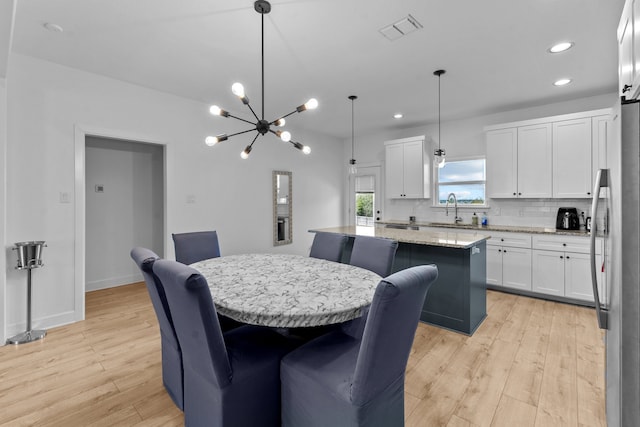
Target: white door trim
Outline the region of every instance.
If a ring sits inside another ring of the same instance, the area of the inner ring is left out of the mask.
[[[134,132],[102,128],[79,124],[75,124],[74,129],[75,157],[75,186],[74,190],[75,210],[74,262],[74,320],[79,321],[85,318],[85,273],[86,242],[85,237],[86,215],[85,184],[86,173],[85,166],[86,136],[92,136],[122,140],[134,142],[154,144],[163,146],[164,163],[163,167],[164,187],[164,217],[163,232],[165,237],[163,250],[166,254],[166,247],[167,225],[168,221],[167,214],[167,161],[168,151],[166,142],[156,140],[152,137]]]

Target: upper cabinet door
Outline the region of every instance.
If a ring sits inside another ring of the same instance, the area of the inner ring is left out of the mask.
[[[392,198],[399,198],[404,197],[404,164],[404,150],[402,144],[385,145],[385,189],[387,197]]]
[[[486,135],[486,147],[487,193],[489,198],[512,198],[517,197],[517,128],[507,128],[498,130],[488,131]]]
[[[423,141],[416,141],[403,144],[404,148],[404,193],[406,198],[425,198],[424,168],[425,170]]]
[[[543,124],[518,127],[517,145],[518,155],[518,197],[529,198],[550,198],[552,195],[552,131],[551,123],[543,123]]]
[[[553,198],[586,198],[591,197],[592,151],[591,118],[584,118],[553,123]]]
[[[617,33],[618,39],[619,67],[619,95],[631,99],[632,86],[635,75],[634,58],[634,53],[633,12],[633,5],[634,1],[627,1],[623,10],[623,13],[619,24]]]

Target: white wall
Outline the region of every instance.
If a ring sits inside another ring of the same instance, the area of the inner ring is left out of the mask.
[[[121,135],[142,135],[133,139],[166,144],[166,221],[164,243],[166,257],[174,257],[170,233],[193,230],[218,229],[223,254],[276,251],[304,254],[308,251],[312,237],[306,230],[310,228],[338,224],[343,210],[341,142],[326,136],[305,132],[294,132],[295,138],[312,147],[312,154],[308,157],[273,137],[263,137],[256,144],[249,161],[241,161],[239,153],[248,141],[240,135],[212,148],[203,143],[205,136],[217,131],[231,133],[237,130],[231,120],[212,117],[204,104],[31,58],[12,54],[9,62],[7,164],[7,242],[36,239],[46,240],[48,245],[43,255],[44,267],[33,273],[33,327],[47,327],[77,320],[74,274],[81,266],[74,264],[75,226],[74,185],[75,168],[83,165],[75,162],[74,130],[76,126],[86,129],[101,129]],[[272,246],[271,172],[276,169],[293,171],[293,244],[276,248]],[[8,329],[18,332],[25,324],[24,274],[7,271],[6,306]],[[69,192],[72,196],[70,203],[60,203],[60,192]],[[186,203],[189,197],[196,203]]]
[[[85,163],[85,178],[86,186],[85,209],[86,213],[85,278],[87,291],[105,288],[143,280],[142,275],[129,256],[129,252],[132,247],[139,246],[149,248],[162,257],[164,253],[164,213],[163,146],[102,138],[90,136],[86,138]],[[97,185],[101,185],[102,193],[96,190]]]
[[[485,156],[486,150],[484,127],[490,125],[612,107],[617,100],[617,95],[613,93],[583,98],[566,102],[545,105],[459,120],[443,122],[441,130],[441,145],[448,157]],[[487,214],[490,224],[554,227],[557,208],[561,206],[575,207],[588,217],[589,200],[581,199],[570,200],[538,199],[508,200],[490,199]],[[358,164],[373,162],[384,164],[384,141],[426,134],[426,140],[432,144],[429,154],[437,147],[438,123],[418,127],[400,128],[383,133],[369,134],[357,134],[355,153]],[[408,220],[409,216],[416,216],[417,221],[444,221],[452,219],[446,217],[443,208],[434,208],[432,200],[395,200],[386,199],[383,210],[383,219]],[[343,156],[344,169],[351,154],[350,139],[344,141]],[[474,208],[465,208],[461,214],[465,222],[470,222]],[[479,216],[483,210],[477,210]],[[347,218],[345,212],[343,220]]]

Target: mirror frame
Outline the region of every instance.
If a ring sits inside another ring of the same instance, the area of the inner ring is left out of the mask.
[[[292,233],[293,229],[292,224],[292,172],[288,171],[280,171],[274,170],[272,174],[273,202],[273,245],[276,246],[291,244],[293,239]],[[288,239],[278,240],[278,192],[277,183],[278,177],[283,175],[288,176],[288,190],[287,194],[288,200],[288,217],[289,219],[286,232],[288,232]]]

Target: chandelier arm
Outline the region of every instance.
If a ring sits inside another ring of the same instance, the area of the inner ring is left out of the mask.
[[[275,121],[270,122],[270,124],[274,124],[277,121],[284,118],[288,117],[297,112],[297,110],[295,110],[285,115],[281,116],[278,117],[280,118],[273,120]]]
[[[228,138],[238,135],[246,133],[257,130],[254,128],[247,130],[231,134],[226,137]],[[259,132],[256,136],[256,139],[259,134],[260,136]]]
[[[230,114],[229,113],[228,117],[231,117],[237,120],[250,124],[255,126],[255,123],[254,123],[250,121]]]
[[[252,147],[254,143],[255,143],[257,139],[260,135],[260,133],[257,133],[253,140],[249,146],[250,147]]]
[[[247,105],[247,106],[250,110],[258,122],[260,120],[258,116],[257,116],[255,112],[249,103],[244,104]]]

